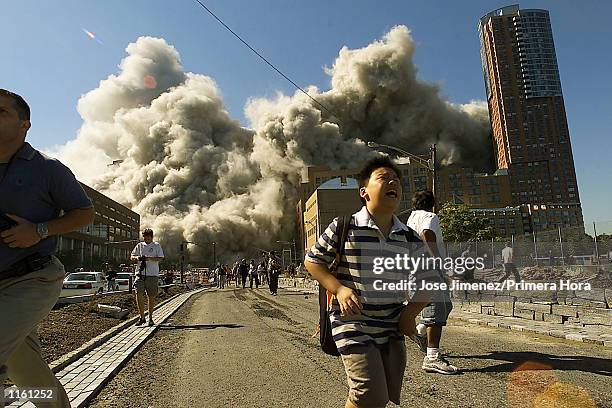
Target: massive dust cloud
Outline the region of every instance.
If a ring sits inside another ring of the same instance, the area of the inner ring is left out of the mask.
[[[455,106],[441,98],[438,85],[419,81],[413,59],[415,44],[407,27],[399,26],[365,48],[351,50],[342,48],[332,67],[327,70],[331,78],[331,88],[325,92],[311,86],[306,90],[328,109],[323,109],[304,94],[278,95],[273,99],[251,98],[244,109],[251,125],[246,129],[228,115],[213,78],[183,71],[178,51],[163,39],[142,37],[128,46],[118,74],[110,76],[80,99],[77,108],[84,122],[76,138],[50,152],[71,167],[79,179],[140,214],[142,227],[152,227],[169,254],[176,253],[181,239],[201,243],[202,247],[190,247],[194,251],[209,251],[205,243],[215,241],[219,253],[246,254],[258,248],[270,248],[275,241],[292,237],[296,199],[302,169],[310,165],[329,165],[334,168],[354,167],[374,153],[364,143],[371,141],[394,145],[413,152],[426,152],[430,143],[437,142],[441,159],[444,163],[463,163],[478,167],[486,159],[489,127],[486,105],[479,101]]]

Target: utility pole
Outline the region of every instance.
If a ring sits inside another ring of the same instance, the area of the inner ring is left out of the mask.
[[[596,224],[597,223],[593,222],[594,236],[595,252],[596,258],[596,262],[599,266],[600,262],[598,246],[598,242],[596,228]]]
[[[532,232],[533,237],[534,249],[535,266],[539,266],[538,257],[537,247],[536,234],[534,229]]]
[[[437,154],[436,145],[435,143],[430,147],[431,159],[431,163],[429,167],[432,173],[432,192],[437,201],[438,198],[436,193],[436,189],[437,183],[436,184],[437,172],[436,158]],[[437,205],[434,205],[434,207],[433,211],[435,212]]]
[[[561,228],[559,225],[558,229],[559,241],[560,245],[561,259],[562,265],[565,265],[565,261],[564,257],[563,246],[561,230]]]
[[[180,247],[180,262],[181,284],[184,284],[184,275],[185,257],[185,248],[186,244],[185,242],[181,242]]]
[[[216,242],[212,242],[213,250],[213,268],[216,268]]]

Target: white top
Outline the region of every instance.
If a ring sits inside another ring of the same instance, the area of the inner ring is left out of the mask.
[[[152,257],[164,257],[164,254],[160,244],[157,242],[151,242],[149,245],[144,242],[139,242],[135,247],[132,252],[132,256],[146,256],[147,258]],[[146,260],[146,270],[144,275],[149,276],[159,276],[159,261],[152,261]]]
[[[436,243],[440,254],[442,258],[446,258],[446,250],[440,225],[438,216],[435,213],[423,210],[413,210],[406,224],[415,231],[420,237],[424,229],[425,230],[430,230],[434,232],[436,236]]]
[[[503,264],[504,263],[513,263],[513,249],[510,247],[505,247],[502,251]]]

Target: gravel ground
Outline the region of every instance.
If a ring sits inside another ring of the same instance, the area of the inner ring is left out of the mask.
[[[278,297],[272,297],[264,290],[231,289],[213,290],[195,296],[176,313],[135,356],[90,405],[97,407],[342,407],[347,391],[341,360],[324,355],[318,348],[317,339],[311,337],[318,316],[316,297],[281,290]],[[564,408],[589,407],[612,408],[612,396],[609,391],[612,353],[600,346],[570,342],[565,340],[478,326],[452,321],[445,330],[442,346],[451,361],[463,369],[461,376],[443,376],[424,373],[420,367],[423,356],[413,344],[408,345],[408,361],[402,396],[402,406],[427,407],[455,407]]]
[[[137,315],[137,310],[134,295],[127,293],[121,293],[97,298],[87,303],[59,305],[39,324],[38,333],[41,344],[43,358],[48,362],[52,362],[63,355],[76,349],[88,341],[120,323],[122,321],[97,313],[97,307],[98,303],[121,307],[130,311],[127,318]],[[167,294],[160,290],[159,302],[178,293],[183,293],[185,289],[178,287],[172,287]]]

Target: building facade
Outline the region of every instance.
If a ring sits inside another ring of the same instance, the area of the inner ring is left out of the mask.
[[[481,18],[478,25],[480,37],[482,66],[494,141],[497,168],[507,170],[510,184],[512,205],[567,206],[580,209],[580,202],[569,133],[549,14],[547,10],[533,9],[520,9],[517,4],[490,12]],[[581,209],[579,217],[569,217],[573,223],[583,224]]]
[[[304,226],[304,234],[303,241],[305,253],[311,248],[334,218],[341,215],[348,215],[357,212],[363,205],[359,197],[359,187],[356,179],[342,176],[325,181],[317,188],[306,201],[305,210],[301,222]]]
[[[88,186],[80,183],[95,207],[95,217],[93,222],[77,231],[60,236],[58,240],[58,255],[67,266],[67,272],[71,272],[73,267],[98,268],[102,263],[107,262],[117,265],[121,263],[127,263],[132,249],[139,240],[140,218],[138,214]]]

